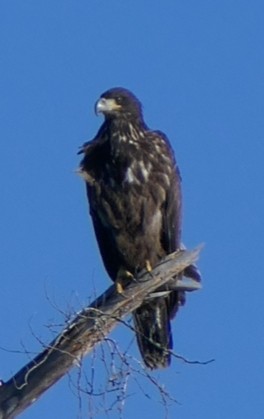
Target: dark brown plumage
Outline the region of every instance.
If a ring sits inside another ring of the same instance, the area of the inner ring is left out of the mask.
[[[129,272],[134,276],[143,269],[155,266],[158,261],[181,246],[181,180],[172,149],[165,135],[159,131],[153,131],[148,128],[143,119],[141,104],[131,92],[122,88],[113,88],[102,94],[96,105],[96,112],[104,114],[105,120],[94,139],[84,144],[81,150],[84,155],[80,168],[81,173],[86,183],[91,215],[99,247],[106,270],[113,281]],[[146,301],[133,314],[138,344],[145,363],[150,368],[167,367],[170,362],[170,351],[172,347],[170,320],[175,314],[179,306],[184,303],[184,293],[174,291],[166,295],[159,295]],[[187,273],[199,280],[199,275],[195,267],[190,267]]]

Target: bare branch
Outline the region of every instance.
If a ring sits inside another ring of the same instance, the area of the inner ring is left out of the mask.
[[[34,402],[49,388],[71,369],[74,365],[79,364],[84,355],[90,352],[97,343],[103,340],[118,323],[120,319],[140,306],[145,298],[158,288],[169,282],[173,281],[173,289],[184,289],[189,291],[199,289],[199,285],[196,281],[173,280],[173,278],[188,266],[197,260],[201,247],[191,251],[181,251],[173,253],[165,259],[150,273],[142,273],[135,281],[131,281],[125,288],[125,292],[121,295],[116,292],[115,286],[111,287],[88,307],[79,312],[72,322],[38,355],[8,381],[0,386],[0,419],[13,418],[23,411]]]

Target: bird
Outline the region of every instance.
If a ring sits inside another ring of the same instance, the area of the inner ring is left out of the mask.
[[[95,113],[103,115],[104,121],[94,138],[81,146],[78,154],[84,154],[78,171],[85,181],[90,212],[96,237],[103,262],[109,276],[117,285],[117,290],[122,293],[122,279],[136,277],[141,270],[151,271],[155,265],[167,255],[181,248],[182,203],[181,176],[170,141],[162,131],[150,129],[144,121],[142,104],[131,91],[122,87],[116,87],[108,90],[102,94],[95,104]],[[132,313],[138,346],[145,365],[150,369],[166,368],[170,365],[173,346],[171,320],[185,301],[185,292],[174,290],[170,292],[155,292]],[[190,265],[183,273],[197,281],[201,279],[196,265]]]

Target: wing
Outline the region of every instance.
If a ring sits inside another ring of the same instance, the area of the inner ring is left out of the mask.
[[[166,191],[166,200],[165,202],[162,220],[163,220],[162,243],[167,255],[179,249],[185,248],[184,247],[181,242],[182,205],[181,182],[181,178],[180,171],[173,156],[172,163],[174,167],[173,173],[170,179],[170,184]],[[169,318],[172,319],[176,314],[180,306],[184,305],[185,301],[185,293],[181,291],[175,291],[170,293],[166,299]],[[183,275],[189,277],[198,282],[201,282],[201,276],[197,266],[193,264],[185,268]],[[167,144],[168,150],[168,158],[173,152],[164,133],[158,132],[159,137]]]
[[[175,163],[175,169],[171,177],[170,183],[169,187],[166,192],[166,199],[165,204],[163,209],[162,218],[163,227],[161,240],[166,254],[170,254],[180,248],[181,238],[181,219],[182,221],[181,212],[182,207],[181,184],[181,180],[179,170]]]
[[[101,129],[98,133],[96,138],[93,140],[84,144],[79,153],[84,153],[84,157],[80,165],[80,174],[85,180],[90,213],[93,223],[96,237],[102,259],[108,274],[113,281],[115,280],[121,261],[120,260],[120,255],[115,243],[112,229],[115,227],[115,220],[113,219],[104,224],[99,214],[101,214],[104,207],[108,205],[107,200],[101,195],[101,184],[100,177],[104,167],[106,164],[106,157],[109,153],[108,148],[108,144],[104,139],[103,130]]]
[[[90,214],[92,218],[96,237],[102,259],[106,270],[110,278],[115,282],[119,268],[122,264],[121,256],[119,252],[114,239],[114,235],[110,224],[107,226],[102,223],[101,219],[98,214],[100,210],[97,206],[97,202],[94,198],[94,187],[90,187],[86,182],[87,193],[90,205]]]
[[[167,175],[169,181],[166,184],[166,189],[165,201],[162,210],[162,222],[161,241],[165,254],[169,254],[181,248],[181,233],[182,211],[181,177],[174,155],[173,151],[167,138],[161,131],[153,131],[154,138],[154,142],[160,146],[160,154],[164,161],[163,167],[164,175]],[[168,296],[164,297],[167,305],[167,314],[169,318],[173,318],[178,310],[179,306],[183,305],[185,301],[185,296],[184,292],[173,291]]]
[[[161,131],[151,131],[149,134],[149,142],[154,145],[156,164],[155,171],[160,173],[159,179],[155,179],[157,184],[161,184],[165,192],[164,198],[164,202],[161,209],[162,213],[161,243],[165,254],[168,254],[173,252],[180,247],[181,239],[182,204],[181,183],[181,176],[174,155],[174,153],[166,136]]]

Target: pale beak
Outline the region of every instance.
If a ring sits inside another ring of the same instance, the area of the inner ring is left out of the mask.
[[[101,98],[96,102],[95,107],[95,112],[97,116],[100,112],[101,113],[105,114],[113,112],[120,109],[122,107],[116,103],[115,99],[111,99]]]

